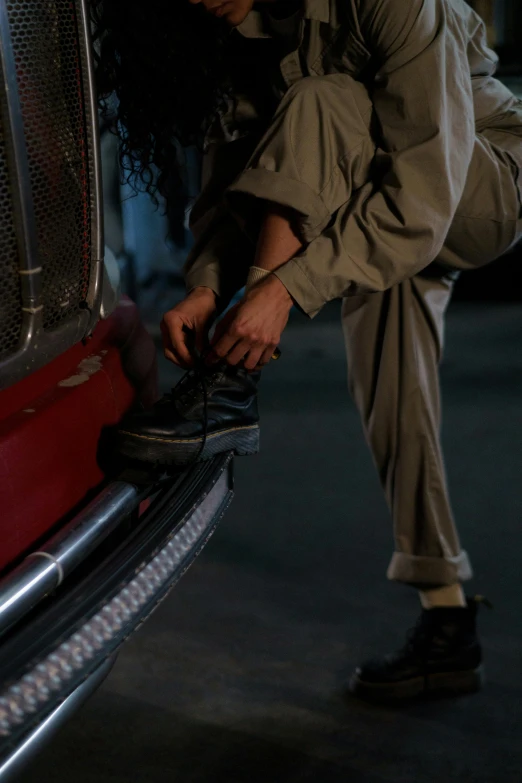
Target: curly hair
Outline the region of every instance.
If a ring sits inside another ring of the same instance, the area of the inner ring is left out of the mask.
[[[117,123],[112,123],[112,130],[119,135],[121,164],[135,190],[145,189],[157,204],[156,191],[164,195],[171,186],[182,188],[184,167],[182,149],[192,145],[202,150],[205,133],[221,107],[226,105],[232,90],[230,47],[231,30],[224,20],[211,16],[199,5],[192,5],[186,0],[91,0],[93,22],[97,88],[104,117],[109,117],[111,99],[115,98]]]

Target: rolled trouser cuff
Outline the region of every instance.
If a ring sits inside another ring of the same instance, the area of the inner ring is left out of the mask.
[[[260,224],[265,212],[265,202],[269,201],[294,210],[297,214],[296,221],[301,240],[308,244],[320,235],[331,219],[331,214],[320,196],[308,184],[287,177],[278,172],[260,168],[252,168],[244,171],[226,192],[225,199],[231,213],[252,240],[257,241]]]
[[[470,580],[474,576],[467,552],[461,551],[459,556],[444,558],[417,556],[399,552],[393,554],[387,573],[388,579],[395,581],[413,585],[434,585],[438,586],[449,585]]]

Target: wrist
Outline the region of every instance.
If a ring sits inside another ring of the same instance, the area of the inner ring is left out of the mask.
[[[279,302],[287,306],[289,311],[293,307],[294,302],[290,294],[284,284],[272,272],[271,274],[259,282],[252,291],[265,289],[269,294],[271,299]]]
[[[194,288],[187,294],[187,298],[196,299],[194,298],[202,299],[206,299],[210,303],[217,307],[217,302],[218,298],[214,290],[208,287],[204,286],[198,286]]]
[[[258,267],[254,265],[250,267],[246,282],[246,291],[248,292],[251,288],[259,283],[266,278],[272,274],[271,270]]]

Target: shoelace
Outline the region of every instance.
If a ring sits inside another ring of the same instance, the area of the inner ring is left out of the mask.
[[[424,682],[424,691],[429,691],[429,675],[428,656],[430,647],[436,634],[436,630],[435,625],[428,621],[426,616],[423,614],[412,628],[407,632],[406,643],[395,655],[400,659],[403,654],[416,656],[419,661]]]
[[[430,621],[429,611],[427,614],[422,614],[416,624],[408,631],[406,643],[398,654],[404,653],[417,655],[421,659],[424,669],[425,690],[428,690],[428,661],[427,656],[430,646],[437,635],[437,626]],[[482,605],[488,609],[494,609],[492,604],[484,595],[475,595],[473,599],[478,606]]]
[[[187,332],[187,346],[191,354],[194,363],[193,367],[179,382],[174,388],[169,396],[171,400],[180,400],[194,398],[197,387],[199,386],[202,392],[203,398],[203,437],[199,448],[191,460],[186,464],[186,468],[190,467],[200,460],[204,452],[208,437],[208,386],[209,377],[212,381],[218,374],[218,371],[209,374],[208,369],[205,364],[205,353],[200,353],[195,343],[195,335],[191,332]]]
[[[429,644],[433,638],[436,627],[432,624],[429,611],[422,614],[416,624],[408,631],[405,649],[416,650],[422,650],[424,646]],[[481,605],[489,609],[493,609],[492,603],[484,595],[475,595],[472,600],[474,601],[477,607]]]
[[[406,642],[400,651],[414,654],[421,655],[427,650],[431,641],[433,633],[433,629],[427,625],[422,616],[421,617],[414,626],[407,631]]]
[[[198,349],[196,345],[194,332],[186,330],[187,337],[186,342],[194,363],[193,369],[186,374],[172,390],[170,397],[171,400],[181,399],[185,396],[188,398],[192,397],[195,390],[199,384],[203,393],[203,404],[204,408],[203,421],[203,437],[199,450],[187,464],[187,468],[198,462],[204,452],[208,437],[208,381],[212,382],[221,372],[221,368],[210,374],[205,363],[206,355],[205,351],[201,353]],[[276,348],[272,357],[273,360],[278,360],[281,356],[280,348]],[[190,383],[190,387],[187,391],[186,388]]]

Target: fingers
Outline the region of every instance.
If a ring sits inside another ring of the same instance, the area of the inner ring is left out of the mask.
[[[249,352],[252,348],[251,343],[247,340],[241,340],[240,342],[236,343],[231,351],[230,351],[225,358],[227,363],[231,366],[237,366],[248,356]]]
[[[209,359],[210,363],[224,360],[229,364],[234,366],[240,363],[252,347],[255,341],[245,328],[238,322],[237,317],[240,305],[236,305],[228,311],[228,312],[221,321],[217,324],[211,345],[211,352]]]
[[[275,346],[271,344],[267,347],[266,343],[253,343],[247,339],[243,339],[233,343],[227,352],[228,342],[223,338],[213,348],[209,358],[210,364],[223,359],[229,366],[236,366],[243,362],[244,368],[248,371],[253,371],[259,369],[269,363],[273,354]]]
[[[203,328],[196,330],[195,343],[197,349],[200,354],[204,352],[207,347],[208,343],[207,333],[206,329]]]
[[[264,352],[261,360],[260,365],[263,366],[267,365],[272,359],[275,351],[278,346],[274,344],[269,346]]]
[[[217,329],[213,339],[209,359],[211,362],[226,359],[227,363],[230,363],[229,352],[230,354],[236,344],[241,341],[240,339],[233,330],[228,331],[224,331],[221,337]],[[248,347],[247,347],[245,352],[248,351]]]
[[[184,323],[179,319],[170,319],[166,322],[165,318],[161,323],[161,327],[165,357],[177,365],[185,369],[192,367],[193,360],[186,345],[186,335],[183,330]]]
[[[250,372],[254,370],[258,365],[261,358],[263,354],[264,346],[259,346],[251,347],[244,361],[244,368]]]
[[[280,338],[280,334],[273,328],[268,329],[265,319],[253,318],[251,313],[245,311],[245,304],[237,303],[224,317],[217,325],[211,344],[211,350],[208,355],[207,362],[212,365],[222,360],[233,367],[242,363],[246,370],[252,371],[269,362]]]
[[[196,346],[200,351],[204,348],[211,322],[216,314],[216,296],[209,288],[199,287],[190,292],[188,296],[165,314],[161,323],[161,329],[165,354],[166,358],[183,368],[187,369],[193,367],[194,362],[192,337],[196,337]]]
[[[164,348],[164,354],[165,358],[180,367],[184,369],[188,369],[181,362],[180,358],[176,356],[175,355],[172,351],[167,348]]]
[[[267,348],[265,344],[257,344],[259,345],[252,346],[244,362],[245,369],[249,371],[253,371],[266,364],[270,359],[271,353],[271,349]],[[265,356],[269,357],[265,362]]]

